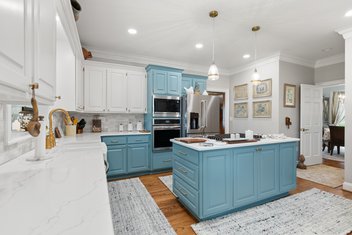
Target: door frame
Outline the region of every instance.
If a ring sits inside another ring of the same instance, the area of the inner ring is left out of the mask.
[[[218,92],[225,93],[224,110],[224,114],[223,114],[225,118],[224,122],[225,126],[225,133],[229,133],[230,129],[229,128],[229,119],[230,115],[229,110],[230,104],[229,93],[229,89],[213,88],[207,89],[208,92]]]

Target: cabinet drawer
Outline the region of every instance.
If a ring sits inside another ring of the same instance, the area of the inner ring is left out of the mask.
[[[137,136],[128,136],[127,139],[129,144],[136,143],[144,143],[149,142],[149,136],[147,135],[139,135]]]
[[[197,165],[198,165],[198,152],[194,150],[192,150],[188,148],[174,144],[173,147],[173,154],[183,159],[191,162]]]
[[[106,137],[102,137],[102,141],[107,145],[125,144],[127,143],[126,137],[122,136],[110,136]]]
[[[190,209],[197,215],[198,215],[198,211],[199,207],[198,202],[198,191],[195,190],[185,182],[174,174],[173,177],[173,190],[174,192],[185,205]]]
[[[173,167],[172,166],[172,152],[163,152],[159,153],[153,153],[152,156],[153,166],[153,170],[160,169],[164,169]]]
[[[200,188],[198,186],[199,179],[198,174],[198,167],[176,156],[175,156],[174,160],[173,171],[176,175],[182,179],[190,185],[196,189]]]

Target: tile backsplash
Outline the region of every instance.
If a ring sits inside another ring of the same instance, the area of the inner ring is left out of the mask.
[[[1,165],[13,159],[17,158],[17,157],[34,149],[34,138],[29,139],[22,142],[13,144],[8,146],[5,142],[5,129],[4,110],[6,106],[6,105],[0,103],[0,165]]]
[[[86,123],[86,125],[84,129],[84,132],[92,132],[92,120],[96,117],[101,120],[102,126],[102,131],[105,132],[114,132],[119,130],[119,125],[122,124],[124,125],[124,130],[127,130],[127,126],[130,121],[133,125],[134,130],[136,130],[136,125],[138,121],[141,121],[144,127],[144,115],[142,114],[98,114],[100,115],[95,114],[81,113],[74,112],[70,112],[70,115],[78,118],[78,120],[85,119]]]

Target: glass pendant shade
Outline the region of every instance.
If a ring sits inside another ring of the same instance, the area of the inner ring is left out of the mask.
[[[219,72],[217,67],[214,62],[210,67],[208,73],[208,79],[214,81],[214,80],[218,80],[219,78]]]
[[[252,75],[252,83],[255,85],[259,84],[261,82],[260,78],[260,74],[258,72],[256,68],[255,67],[254,73]]]

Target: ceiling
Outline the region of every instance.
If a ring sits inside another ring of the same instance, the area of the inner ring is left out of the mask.
[[[264,58],[279,52],[314,62],[320,59],[344,52],[344,42],[341,36],[336,33],[336,29],[352,26],[352,17],[347,18],[343,15],[352,8],[352,0],[248,0],[242,1],[224,0],[93,0],[78,0],[83,8],[77,25],[81,41],[84,46],[92,50],[102,51],[118,55],[126,55],[172,61],[201,66],[209,66],[211,62],[212,44],[212,22],[208,15],[209,11],[215,9],[220,13],[215,22],[215,59],[218,67],[229,70],[253,61],[254,47],[254,36],[250,28],[255,25],[260,25],[261,29],[257,35],[258,58]],[[138,35],[131,35],[126,32],[130,27],[138,30]],[[195,48],[195,44],[199,42],[204,43],[204,48],[200,50]],[[245,60],[241,57],[248,52],[253,56],[249,59]],[[328,51],[322,51],[326,48],[332,48]]]

